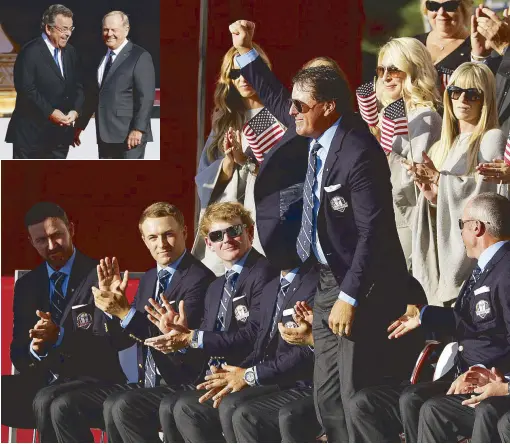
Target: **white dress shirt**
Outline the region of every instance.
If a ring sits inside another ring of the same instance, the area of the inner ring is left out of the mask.
[[[112,64],[115,63],[116,58],[118,55],[126,45],[128,43],[128,39],[125,39],[123,43],[116,49],[114,50],[108,49],[108,50],[100,65],[98,69],[98,74],[97,78],[98,80],[98,84],[101,85],[103,76],[105,70],[106,64],[110,56],[111,53],[112,55]]]
[[[52,59],[54,59],[54,52],[56,48],[53,45],[50,41],[46,33],[42,33],[42,37],[46,44],[50,52]],[[63,66],[62,55],[62,51],[59,47],[58,50],[58,58],[60,71],[62,75],[63,78],[64,76]]]

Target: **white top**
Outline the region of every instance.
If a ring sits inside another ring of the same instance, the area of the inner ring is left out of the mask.
[[[54,53],[55,49],[58,49],[58,58],[60,71],[62,75],[63,78],[64,76],[63,67],[62,56],[62,52],[60,48],[55,48],[49,39],[46,33],[42,33],[42,37],[46,44],[50,52],[52,59],[54,59]]]
[[[115,61],[117,56],[122,50],[125,47],[129,40],[125,39],[123,43],[116,49],[114,50],[108,49],[108,50],[100,65],[99,64],[97,80],[98,78],[98,84],[101,85],[104,71],[110,54],[112,54],[112,65]]]

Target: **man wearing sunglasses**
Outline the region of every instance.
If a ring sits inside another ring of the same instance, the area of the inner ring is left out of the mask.
[[[399,338],[420,326],[441,335],[453,336],[458,341],[458,351],[448,372],[436,381],[369,388],[355,395],[350,402],[355,433],[354,437],[357,442],[395,442],[403,428],[407,442],[457,442],[457,434],[472,438],[472,442],[497,442],[497,427],[491,427],[506,410],[508,405],[499,405],[497,399],[492,405],[482,404],[475,408],[462,404],[474,391],[475,385],[467,372],[471,366],[497,367],[504,373],[510,372],[510,336],[507,331],[510,320],[510,232],[510,200],[495,193],[482,193],[471,199],[464,209],[459,225],[468,257],[473,258],[474,266],[471,276],[464,284],[453,308],[426,305],[402,316],[389,329],[391,338]]]
[[[389,168],[384,153],[360,117],[353,112],[351,94],[347,83],[334,69],[322,66],[300,70],[293,80],[292,100],[288,112],[294,119],[283,138],[268,156],[261,168],[255,185],[258,225],[264,250],[268,243],[287,251],[293,243],[302,261],[315,260],[320,262],[320,283],[315,297],[314,314],[315,359],[314,390],[318,415],[331,442],[345,442],[349,440],[350,421],[346,402],[357,390],[375,383],[377,378],[408,371],[400,367],[392,357],[397,351],[387,339],[386,329],[393,316],[405,309],[409,278],[402,249],[397,234],[393,209]],[[283,106],[280,99],[284,87],[269,70],[264,68],[252,44],[255,24],[241,20],[229,25],[234,45],[240,54],[237,58],[242,74],[255,89],[266,107],[274,114]],[[288,203],[290,197],[302,190],[303,211],[299,201]],[[380,367],[380,372],[370,371],[375,361]]]
[[[195,356],[183,353],[168,356],[143,345],[143,340],[160,333],[164,326],[163,314],[180,306],[186,312],[189,326],[199,327],[203,313],[204,296],[208,286],[214,279],[214,274],[186,250],[185,242],[187,232],[183,215],[177,207],[165,202],[157,202],[146,208],[140,217],[139,228],[142,239],[157,265],[142,276],[133,304],[129,304],[125,294],[128,276],[127,271],[121,279],[119,266],[116,258],[102,260],[98,272],[100,290],[93,288],[95,305],[110,316],[108,328],[121,348],[126,348],[136,344],[136,358],[137,382],[130,384],[91,384],[54,400],[52,406],[52,419],[59,442],[93,442],[90,427],[102,427],[104,413],[104,422],[110,442],[119,442],[126,435],[121,435],[114,422],[113,402],[128,403],[137,419],[130,419],[130,438],[136,442],[156,442],[159,425],[157,414],[160,399],[179,388],[191,389],[202,368],[202,361]]]
[[[13,143],[13,158],[18,159],[65,159],[73,139],[73,125],[82,109],[84,98],[80,64],[76,51],[68,42],[74,29],[72,11],[62,5],[52,5],[44,12],[41,23],[42,35],[26,44],[16,58],[14,70],[14,82],[17,94],[16,103],[6,134],[6,142]]]

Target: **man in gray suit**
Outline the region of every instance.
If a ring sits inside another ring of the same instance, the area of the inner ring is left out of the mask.
[[[150,122],[155,93],[155,73],[151,55],[144,49],[127,39],[130,27],[127,15],[120,11],[111,11],[103,17],[103,38],[108,50],[102,59],[97,71],[97,81],[94,81],[94,93],[86,96],[84,113],[77,121],[74,144],[80,145],[80,132],[85,129],[93,113],[95,112],[97,138],[100,158],[121,159],[143,159],[146,143],[153,140]]]

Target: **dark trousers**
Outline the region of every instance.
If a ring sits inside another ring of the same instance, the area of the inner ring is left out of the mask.
[[[237,442],[313,442],[320,430],[320,426],[315,419],[315,414],[312,393],[312,389],[301,388],[292,388],[261,396],[253,400],[246,401],[235,410],[232,421],[234,431]]]
[[[406,354],[399,351],[404,342],[391,341],[387,339],[387,326],[401,314],[395,311],[394,304],[388,304],[388,297],[392,295],[372,292],[369,300],[362,301],[356,309],[351,336],[341,337],[333,333],[328,324],[330,312],[339,295],[339,287],[332,273],[326,267],[322,267],[318,289],[314,302],[313,332],[315,348],[314,383],[314,395],[318,420],[324,428],[330,442],[347,442],[354,439],[350,417],[349,402],[356,392],[364,387],[382,384],[384,380],[401,381],[405,375],[409,375],[412,366],[404,363],[408,359]],[[401,306],[402,313],[405,311],[405,306]],[[415,357],[411,355],[413,362]]]
[[[37,428],[40,435],[40,442],[56,442],[57,438],[53,428],[51,417],[51,407],[54,400],[65,393],[79,389],[93,380],[85,378],[68,381],[64,380],[58,380],[46,387],[41,378],[35,378],[31,375],[13,375],[11,376],[2,376],[2,424],[13,427],[26,428]]]
[[[504,414],[510,410],[510,400],[507,396],[499,397],[491,397],[483,401],[474,408],[469,406],[462,406],[462,401],[469,398],[469,395],[448,395],[432,398],[425,402],[420,411],[418,438],[418,442],[438,443],[443,442],[457,442],[459,437],[470,438],[472,442],[486,443],[491,442],[499,442],[498,427],[498,421]]]
[[[500,438],[503,443],[510,443],[510,411],[509,411],[503,415],[499,420],[497,426],[498,431],[499,435]]]
[[[140,144],[132,149],[128,149],[127,143],[107,143],[100,140],[98,141],[99,155],[99,159],[143,159],[145,152],[146,142]]]
[[[62,394],[51,403],[51,418],[53,426],[58,442],[92,442],[95,440],[89,428],[100,428],[105,430],[105,424],[103,418],[103,403],[112,393],[123,392],[141,387],[137,384],[120,384],[97,383],[93,384],[88,384],[73,391]]]
[[[114,393],[108,397],[104,403],[103,410],[104,419],[109,442],[160,442],[159,435],[160,423],[158,413],[161,401],[168,395],[180,391],[194,390],[194,385],[184,385],[170,386],[164,385],[152,388],[141,388],[133,390]]]
[[[424,403],[431,398],[444,395],[447,391],[451,384],[451,380],[429,382],[412,385],[407,384],[372,387],[361,390],[351,399],[349,407],[353,426],[353,439],[357,442],[399,442],[399,432],[404,431],[406,442],[418,442],[418,428],[420,417],[420,411]]]
[[[240,405],[249,400],[278,390],[278,386],[262,386],[260,387],[252,387],[246,388],[238,392],[228,394],[221,402],[217,409],[213,408],[213,402],[209,400],[202,404],[198,402],[198,399],[207,392],[202,390],[182,393],[176,401],[173,410],[174,420],[179,432],[186,442],[237,442],[232,424],[232,420],[234,413]]]
[[[69,149],[69,145],[63,144],[59,145],[47,146],[37,146],[29,147],[20,145],[15,143],[13,146],[13,159],[66,159]]]

